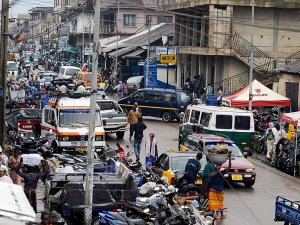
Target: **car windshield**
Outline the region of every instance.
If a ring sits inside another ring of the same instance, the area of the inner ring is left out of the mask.
[[[231,151],[233,156],[238,157],[242,157],[243,155],[239,148],[234,144],[230,143],[216,142],[209,142],[205,144],[207,152],[208,151],[211,149],[227,149]]]
[[[8,71],[17,71],[18,69],[17,64],[15,63],[8,63],[7,68]]]
[[[66,75],[72,76],[81,70],[79,69],[68,68],[67,70],[66,68]]]
[[[46,81],[52,81],[53,79],[53,74],[42,74],[40,77],[44,79]]]
[[[190,102],[191,99],[189,95],[185,92],[179,92],[180,96],[180,98],[181,102],[185,103]]]
[[[185,167],[189,159],[194,158],[196,157],[192,156],[183,156],[181,157],[173,157],[172,160],[172,170],[176,172],[179,171],[184,171],[185,169]]]
[[[77,127],[78,126],[82,127],[82,126],[86,127],[89,126],[90,109],[60,109],[59,114],[59,125],[63,127],[64,126],[73,126]],[[96,126],[100,126],[101,124],[100,115],[100,111],[98,110],[96,110]]]

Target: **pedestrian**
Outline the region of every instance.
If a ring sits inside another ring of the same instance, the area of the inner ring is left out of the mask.
[[[196,98],[200,97],[200,85],[201,87],[200,79],[200,75],[198,75],[194,77],[195,79],[195,85],[194,90],[196,97]]]
[[[128,96],[128,88],[127,81],[125,81],[123,85],[123,96],[126,97]]]
[[[13,184],[13,183],[12,179],[8,176],[7,171],[8,173],[7,167],[6,167],[3,165],[1,165],[0,168],[0,182],[3,182]]]
[[[33,129],[33,131],[35,135],[35,139],[36,139],[40,138],[41,134],[41,121],[38,121],[38,122],[34,124]]]
[[[21,185],[22,179],[16,172],[14,169],[18,167],[21,163],[21,159],[20,155],[18,151],[14,151],[14,154],[10,156],[9,155],[8,166],[13,170],[10,170],[10,176],[14,184]]]
[[[140,155],[141,145],[143,137],[144,137],[143,132],[147,127],[143,122],[142,119],[142,117],[138,117],[138,121],[133,125],[134,139],[134,150],[136,157],[136,162],[139,162],[140,160]]]
[[[117,90],[118,97],[119,99],[123,98],[123,86],[122,81],[119,81],[119,86]]]
[[[59,92],[64,93],[68,92],[67,91],[67,87],[63,82],[63,84],[59,86]]]
[[[214,211],[218,209],[223,209],[224,207],[224,193],[223,189],[224,189],[223,185],[224,181],[224,175],[227,171],[228,170],[219,171],[219,170],[221,167],[221,165],[217,165],[214,169],[214,171],[209,174],[209,177],[207,185],[208,193],[208,210],[210,211]]]
[[[207,162],[201,175],[202,179],[202,194],[207,200],[208,196],[208,191],[207,186],[210,173],[214,172],[215,170],[215,164],[210,161],[208,157],[206,158]]]
[[[208,84],[204,89],[206,93],[206,95],[211,95],[212,93],[212,88],[210,83],[208,83]]]
[[[75,92],[78,93],[82,93],[86,92],[86,89],[84,85],[84,82],[81,82],[79,86],[77,88]]]
[[[38,225],[51,225],[50,222],[50,215],[47,211],[43,211],[41,214],[41,223]]]
[[[34,210],[37,213],[36,191],[38,180],[44,176],[47,172],[41,171],[43,172],[35,172],[35,168],[32,166],[27,166],[27,173],[22,172],[20,169],[21,165],[19,165],[19,166],[15,168],[15,172],[21,177],[24,179],[24,191],[27,198]]]
[[[221,106],[222,104],[222,100],[223,94],[222,89],[220,86],[217,91],[217,96],[218,94],[217,101],[218,106]]]
[[[269,160],[272,165],[275,165],[276,153],[276,145],[275,138],[278,132],[274,126],[273,122],[270,122],[269,125],[269,130],[268,128],[265,134],[267,141],[267,155],[266,155],[268,160]]]
[[[0,147],[0,165],[8,166],[8,156],[7,158],[6,154],[4,154],[1,145]]]
[[[129,131],[130,131],[129,139],[131,142],[131,139],[133,135],[133,126],[136,122],[137,123],[139,117],[143,116],[142,115],[138,109],[138,104],[135,102],[132,109],[129,111],[128,116],[128,121],[130,125],[130,127]]]
[[[196,158],[193,158],[189,159],[185,167],[185,172],[183,178],[188,184],[195,184],[196,179],[199,172],[201,168],[200,160],[201,160],[203,156],[202,152],[198,152],[196,156]]]
[[[146,140],[145,144],[146,158],[145,163],[146,161],[146,167],[150,167],[153,162],[155,162],[158,157],[158,155],[157,140],[155,138],[155,132],[154,134],[153,132],[149,134],[149,138]]]

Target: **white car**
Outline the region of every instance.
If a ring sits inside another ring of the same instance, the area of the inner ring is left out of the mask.
[[[62,66],[59,72],[58,77],[60,79],[68,79],[72,78],[75,74],[81,71],[82,70],[78,67],[70,66]]]

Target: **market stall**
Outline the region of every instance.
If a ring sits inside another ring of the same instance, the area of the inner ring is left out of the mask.
[[[255,79],[252,83],[252,95],[253,93],[252,105],[253,107],[268,106],[290,106],[291,104],[291,100],[279,94],[268,88],[258,81]],[[229,95],[223,97],[222,102],[222,104],[226,106],[237,107],[247,107],[249,104],[249,84],[241,89]]]
[[[288,113],[283,113],[281,116],[281,120],[286,123],[294,125],[296,127],[296,131],[295,136],[296,134],[295,140],[298,140],[298,130],[300,127],[300,111],[296,112]],[[294,163],[294,176],[296,176],[296,173],[297,159],[296,160],[297,155],[298,143],[299,142],[295,141]]]

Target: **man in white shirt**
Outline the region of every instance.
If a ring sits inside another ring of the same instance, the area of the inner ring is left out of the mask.
[[[155,135],[154,133],[150,133],[149,136],[150,138],[147,139],[145,143],[146,159],[146,167],[150,167],[151,163],[155,162],[158,157],[157,140],[153,137],[155,137]]]
[[[59,86],[59,91],[62,93],[66,93],[67,91],[67,86],[65,84],[61,84],[63,85]]]
[[[0,165],[2,165],[7,166],[8,164],[8,157],[4,154],[1,145],[0,147]]]
[[[77,87],[76,93],[82,93],[86,92],[86,89],[83,82]]]

